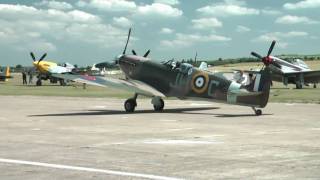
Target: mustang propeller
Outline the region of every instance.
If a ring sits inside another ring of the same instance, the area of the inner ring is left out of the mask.
[[[251,55],[257,57],[259,59],[261,59],[265,66],[269,66],[270,64],[274,64],[273,65],[278,67],[281,68],[274,60],[271,56],[270,58],[270,56],[273,50],[276,43],[276,42],[277,41],[273,40],[267,54],[268,55],[264,57],[259,54],[255,52],[251,52]]]
[[[39,64],[47,55],[47,53],[44,53],[38,61],[37,64],[38,66]],[[36,62],[37,61],[35,56],[33,52],[30,52],[30,56],[32,57],[33,62]]]

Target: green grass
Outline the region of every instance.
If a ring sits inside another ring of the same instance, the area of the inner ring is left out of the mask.
[[[80,97],[110,97],[123,98],[132,96],[132,93],[120,90],[110,88],[106,88],[94,86],[87,86],[84,90],[82,84],[73,83],[67,86],[64,86],[49,84],[48,81],[43,81],[43,86],[27,85],[22,85],[22,82],[20,74],[14,74],[14,79],[11,79],[7,82],[0,82],[0,95],[12,95],[16,96],[21,95],[46,96],[57,96]]]

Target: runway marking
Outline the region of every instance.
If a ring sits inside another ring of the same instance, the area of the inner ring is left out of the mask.
[[[78,171],[82,171],[100,173],[112,175],[125,176],[143,178],[147,179],[162,180],[180,180],[180,178],[168,177],[164,176],[160,176],[148,174],[133,173],[127,172],[118,171],[101,169],[90,168],[86,167],[74,166],[64,165],[58,164],[40,163],[42,162],[26,161],[22,160],[6,159],[0,158],[0,162],[5,163],[17,164],[24,165],[38,166],[43,167],[61,169],[65,169]]]

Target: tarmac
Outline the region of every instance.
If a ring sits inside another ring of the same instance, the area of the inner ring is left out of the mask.
[[[19,96],[0,96],[1,101],[0,116],[0,179],[12,180],[47,179],[164,179],[320,179],[320,104],[299,104],[271,103],[263,110],[263,116],[255,116],[251,108],[223,104],[193,101],[165,100],[165,112],[155,113],[149,99],[138,99],[138,106],[136,112],[130,115],[124,112],[123,99]]]

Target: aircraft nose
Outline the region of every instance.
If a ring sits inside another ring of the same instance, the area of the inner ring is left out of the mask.
[[[137,56],[125,55],[120,55],[119,58],[119,64],[128,65],[136,65],[136,63],[138,63],[140,61],[138,57]]]

